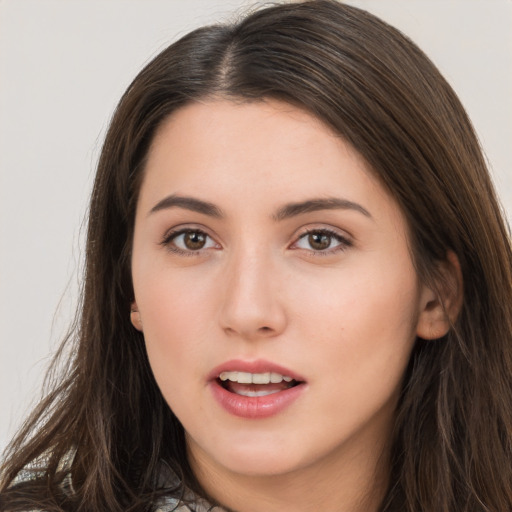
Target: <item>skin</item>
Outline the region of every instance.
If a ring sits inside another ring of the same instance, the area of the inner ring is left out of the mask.
[[[419,282],[411,260],[405,218],[394,200],[372,175],[365,161],[354,149],[313,116],[295,107],[273,100],[244,103],[214,99],[180,108],[161,126],[151,146],[137,205],[132,264],[135,299],[131,318],[134,326],[143,332],[152,369],[164,397],[185,428],[191,465],[205,490],[220,503],[239,512],[274,511],[376,511],[387,482],[388,449],[401,382],[416,336],[435,338],[443,334],[448,324],[433,290]],[[264,419],[241,418],[228,413],[213,399],[207,375],[219,364],[232,359],[272,361],[300,374],[307,381],[298,399],[278,414]],[[277,219],[275,214],[287,204],[335,197],[354,203],[348,208],[325,208]],[[170,195],[187,196],[214,204],[220,217],[160,202]],[[170,236],[168,232],[185,228],[204,232],[205,245],[197,250],[186,247],[184,236]],[[322,251],[308,239],[307,230],[326,236],[329,247]]]

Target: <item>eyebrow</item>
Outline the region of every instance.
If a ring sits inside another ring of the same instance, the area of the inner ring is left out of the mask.
[[[352,210],[360,213],[369,218],[372,218],[371,214],[364,207],[357,203],[345,199],[337,198],[318,198],[300,202],[287,204],[280,208],[273,216],[274,220],[280,221],[303,214],[323,210],[331,210],[335,209]]]
[[[350,200],[338,198],[318,198],[305,201],[287,204],[278,209],[272,217],[275,221],[282,221],[303,214],[317,211],[338,209],[347,210],[352,210],[360,213],[369,218],[372,218],[371,214],[361,205]],[[169,195],[160,201],[150,210],[149,214],[175,207],[181,208],[200,213],[218,219],[223,218],[224,214],[221,209],[212,203],[188,196]]]
[[[174,195],[169,195],[160,201],[150,210],[149,214],[151,214],[166,209],[177,207],[200,213],[215,218],[221,218],[225,215],[217,206],[212,203],[191,197]]]

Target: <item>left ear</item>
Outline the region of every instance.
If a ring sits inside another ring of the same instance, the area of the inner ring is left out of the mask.
[[[420,298],[420,310],[416,333],[418,337],[425,340],[429,340],[441,338],[446,335],[455,321],[461,309],[463,300],[463,280],[459,260],[454,252],[448,250],[446,259],[438,263],[438,276],[434,288],[429,288],[425,285]]]
[[[131,304],[130,315],[130,319],[133,326],[138,330],[142,332],[143,330],[142,322],[139,310],[136,301],[133,301]]]

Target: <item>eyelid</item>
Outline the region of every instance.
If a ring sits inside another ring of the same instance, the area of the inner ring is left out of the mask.
[[[308,225],[300,228],[293,237],[293,242],[287,247],[290,249],[304,251],[316,256],[324,256],[343,251],[353,246],[353,237],[345,231],[335,227],[323,225]],[[194,224],[180,224],[166,230],[159,243],[162,246],[171,252],[188,256],[199,255],[211,249],[221,249],[222,245],[217,241],[217,237],[211,234],[209,229],[202,225]],[[215,243],[216,247],[201,248],[196,250],[190,249],[182,249],[176,246],[172,246],[172,240],[182,235],[191,232],[195,232],[203,234]],[[315,233],[324,234],[333,238],[339,242],[335,247],[319,250],[296,247],[297,243],[306,236]]]
[[[182,224],[166,230],[159,243],[162,246],[172,253],[188,256],[200,255],[209,250],[215,248],[221,248],[221,244],[219,244],[214,236],[210,234],[208,229],[203,226],[192,224]],[[196,250],[188,249],[182,249],[176,245],[172,246],[172,241],[181,235],[193,232],[191,233],[200,233],[204,235],[215,243],[216,247],[201,248]]]
[[[321,226],[318,225],[314,226],[307,226],[300,229],[294,237],[294,240],[289,248],[293,250],[299,250],[307,252],[315,256],[322,256],[331,255],[335,253],[344,251],[353,246],[353,237],[348,234],[347,232],[331,226]],[[298,247],[294,247],[300,240],[309,235],[315,233],[325,234],[335,239],[339,242],[335,247],[324,249],[325,250],[306,249]]]

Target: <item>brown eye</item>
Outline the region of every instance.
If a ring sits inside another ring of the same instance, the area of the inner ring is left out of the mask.
[[[316,230],[312,230],[305,233],[297,240],[292,248],[307,250],[314,254],[314,253],[329,254],[346,249],[352,245],[350,241],[337,232],[327,229],[320,229]]]
[[[203,250],[211,249],[219,247],[211,237],[203,231],[194,229],[184,229],[166,236],[162,242],[163,245],[173,252],[177,253],[186,254],[199,253]]]
[[[203,248],[206,243],[207,237],[204,233],[196,231],[190,231],[183,234],[183,242],[186,248],[190,250],[198,250]]]
[[[308,242],[311,248],[315,250],[324,250],[330,247],[332,240],[332,236],[321,232],[313,233],[308,234]]]

